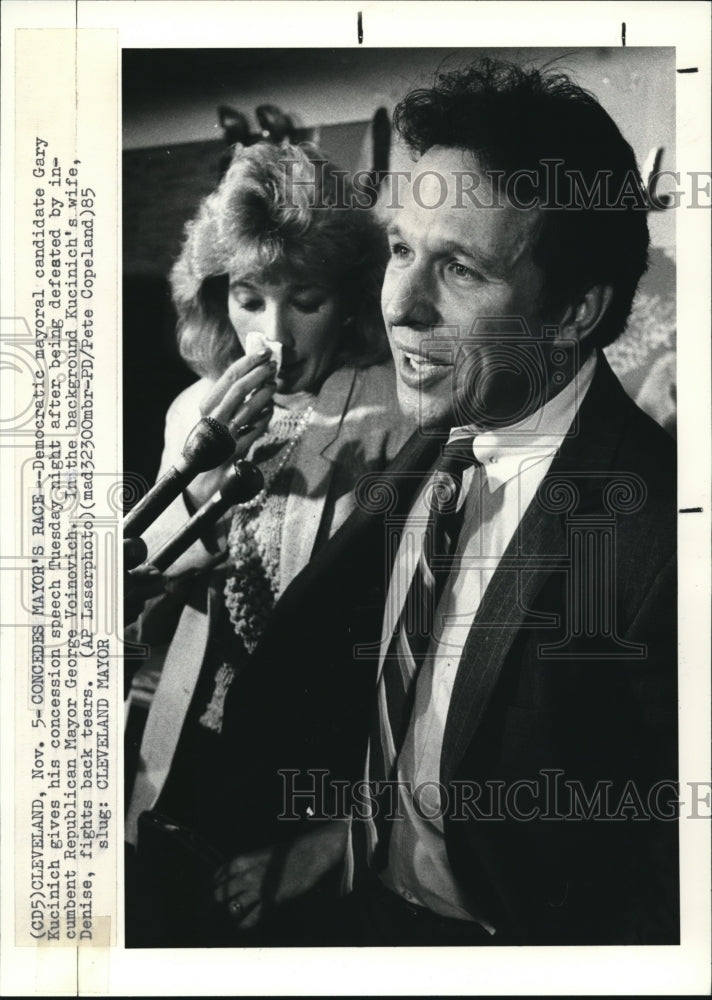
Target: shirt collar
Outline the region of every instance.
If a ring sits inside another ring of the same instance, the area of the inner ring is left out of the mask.
[[[502,428],[480,432],[473,426],[456,427],[451,430],[449,440],[455,440],[461,437],[474,435],[473,452],[476,459],[484,468],[491,493],[532,466],[552,456],[558,449],[572,424],[577,411],[592,381],[596,365],[595,353],[589,356],[575,376],[562,390],[522,421]]]

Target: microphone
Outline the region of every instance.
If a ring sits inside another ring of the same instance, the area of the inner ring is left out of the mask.
[[[196,540],[203,534],[206,528],[214,523],[232,506],[249,501],[258,494],[264,485],[264,478],[259,468],[247,460],[237,460],[228,474],[221,488],[187,521],[185,525],[152,556],[148,560],[148,564],[163,572]]]
[[[140,536],[198,474],[218,467],[232,455],[235,449],[235,442],[226,425],[210,417],[203,417],[190,432],[182,450],[182,456],[147,493],[125,518],[123,531],[124,539]]]

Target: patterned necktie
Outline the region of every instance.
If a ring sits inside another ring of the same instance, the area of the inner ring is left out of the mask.
[[[433,630],[436,609],[452,565],[464,516],[465,498],[462,485],[465,468],[479,465],[473,454],[473,435],[450,441],[444,448],[438,465],[426,488],[426,501],[429,511],[419,556],[405,602],[386,655],[377,691],[377,702],[371,721],[366,772],[373,819],[357,818],[352,824],[352,858],[357,875],[364,873],[370,858],[374,868],[379,869],[386,864],[390,827],[385,818],[395,803],[395,794],[382,787],[379,793],[378,784],[396,778],[397,759],[407,731],[415,698],[416,678],[427,652]]]

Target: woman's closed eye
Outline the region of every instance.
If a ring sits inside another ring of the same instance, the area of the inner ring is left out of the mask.
[[[244,298],[236,297],[236,303],[239,308],[251,312],[256,312],[264,307],[264,300],[254,297],[246,297]]]
[[[299,295],[292,299],[291,305],[299,311],[306,314],[315,313],[323,306],[326,300],[326,296],[320,293],[316,293]]]

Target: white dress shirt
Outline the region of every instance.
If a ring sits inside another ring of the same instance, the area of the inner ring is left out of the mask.
[[[493,934],[495,930],[462,894],[449,866],[445,844],[442,814],[446,804],[440,802],[440,762],[443,737],[454,681],[467,637],[485,591],[511,539],[572,424],[580,402],[590,386],[595,367],[595,356],[591,356],[564,389],[521,423],[493,431],[477,433],[475,429],[455,428],[449,439],[475,433],[473,452],[480,466],[468,469],[463,480],[465,512],[457,547],[455,567],[447,580],[438,606],[428,652],[417,676],[414,709],[398,763],[400,809],[406,819],[392,824],[388,868],[380,875],[385,884],[404,898],[447,917],[477,921]],[[388,593],[381,644],[379,674],[410,585],[428,517],[427,483],[411,509],[395,562]]]

